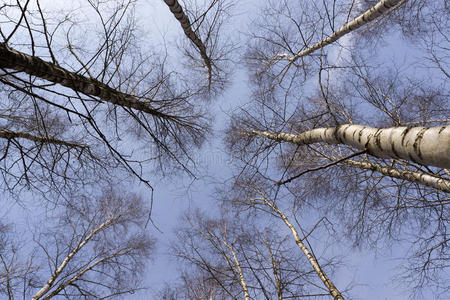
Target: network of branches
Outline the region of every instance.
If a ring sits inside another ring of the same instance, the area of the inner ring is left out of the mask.
[[[349,249],[402,249],[402,256],[396,276],[411,297],[445,298],[450,291],[449,249],[450,191],[449,18],[450,6],[447,0],[397,0],[249,1],[249,11],[241,11],[245,5],[231,0],[83,0],[57,2],[45,0],[4,0],[0,5],[0,189],[3,194],[0,227],[0,295],[10,298],[67,299],[127,298],[141,289],[159,299],[246,299],[353,298],[358,283],[339,280],[346,264],[338,254]],[[169,251],[178,262],[179,274],[158,291],[145,281],[146,264],[156,256],[152,222],[155,183],[169,181],[180,193],[182,177],[216,190],[213,197],[200,200],[217,209],[206,214],[200,209],[189,210],[180,221]],[[204,167],[197,160],[206,142],[219,144],[230,161],[230,175],[217,174],[216,185],[203,181]],[[233,98],[235,81],[245,81],[249,96],[242,105],[231,99],[226,128],[217,133],[217,99]],[[245,28],[232,23],[245,18]],[[247,72],[244,79],[236,70]],[[171,32],[161,34],[166,26]]]

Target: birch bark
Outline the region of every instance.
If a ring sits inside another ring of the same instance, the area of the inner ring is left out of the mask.
[[[176,116],[168,115],[151,106],[148,102],[142,101],[135,96],[130,94],[123,93],[93,78],[88,78],[65,69],[52,63],[47,62],[39,58],[13,49],[0,42],[0,68],[13,70],[26,73],[72,89],[74,91],[82,93],[86,95],[97,97],[112,104],[134,109],[165,119],[170,119],[175,120]]]
[[[121,255],[128,254],[126,253],[132,250],[130,249],[125,249],[124,251],[107,256],[94,262],[88,266],[83,269],[71,278],[62,284],[60,285],[53,291],[48,295],[43,298],[45,300],[51,299],[57,295],[68,286],[79,280],[82,275],[91,270],[98,265],[108,260]]]
[[[275,56],[278,57],[285,58],[291,62],[295,61],[299,58],[308,55],[317,50],[331,44],[345,35],[372,21],[386,12],[390,9],[405,0],[382,0],[361,15],[351,21],[346,23],[336,31],[334,32],[328,37],[316,43],[304,50],[299,52],[292,57],[287,54],[279,54]]]
[[[318,128],[303,132],[299,134],[283,133],[273,133],[266,131],[258,131],[256,130],[243,132],[246,135],[251,135],[262,136],[273,140],[293,143],[299,145],[305,145],[317,143],[342,144],[362,150],[366,150],[371,155],[382,158],[386,158],[403,159],[427,166],[433,166],[441,168],[450,168],[450,125],[439,127],[392,127],[383,129],[350,124],[346,124],[335,127]]]
[[[432,187],[446,192],[450,192],[450,180],[436,176],[431,175],[422,173],[414,172],[406,170],[402,170],[390,167],[380,165],[375,163],[358,161],[351,160],[347,160],[342,163],[353,167],[380,172],[382,174],[391,177],[406,180],[411,182],[415,182],[420,184]]]
[[[25,139],[39,143],[55,144],[65,146],[72,148],[87,148],[87,146],[85,145],[75,143],[57,139],[57,138],[49,136],[37,136],[24,132],[17,132],[6,129],[0,129],[0,138],[8,139],[12,139],[19,138]]]
[[[241,265],[237,257],[236,253],[231,245],[229,245],[223,238],[222,241],[224,244],[230,251],[232,255],[237,271],[239,275],[240,284],[243,290],[245,300],[250,300],[250,296],[248,290],[248,288],[244,275]]]
[[[298,233],[296,229],[290,222],[285,214],[273,203],[272,203],[265,198],[263,200],[265,204],[269,206],[274,212],[278,214],[289,229],[290,229],[296,243],[300,249],[305,255],[319,277],[335,300],[344,300],[344,299],[340,292],[329,278],[324,272],[320,266],[317,260],[314,256],[304,244]]]
[[[179,22],[185,34],[193,43],[197,47],[204,62],[208,71],[208,81],[211,82],[212,78],[211,60],[208,55],[206,51],[206,47],[196,33],[192,30],[190,21],[188,17],[184,12],[183,9],[177,0],[164,0],[164,1]]]
[[[32,300],[38,300],[48,292],[52,287],[54,283],[58,278],[59,276],[64,270],[68,264],[72,259],[92,238],[94,236],[99,232],[110,225],[114,219],[118,218],[116,217],[112,219],[109,219],[100,225],[90,233],[81,241],[78,244],[65,258],[58,267],[53,273],[50,278],[44,286],[33,296]]]

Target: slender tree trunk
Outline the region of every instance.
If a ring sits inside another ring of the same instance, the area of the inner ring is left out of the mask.
[[[165,119],[176,119],[176,117],[165,114],[150,106],[148,102],[141,101],[135,96],[121,92],[93,78],[88,78],[65,69],[52,63],[43,60],[37,57],[26,54],[8,47],[4,43],[0,43],[0,68],[7,69],[11,69],[20,72],[24,72],[30,75],[44,79],[53,83],[60,84],[73,90],[87,95],[97,97],[112,104],[134,109]]]
[[[299,235],[296,229],[290,222],[285,214],[273,203],[264,198],[264,202],[275,212],[279,215],[286,225],[291,231],[295,241],[298,246],[305,255],[319,277],[335,300],[344,300],[344,299],[340,292],[333,283],[324,272],[320,266],[317,260],[314,256],[305,245]]]
[[[50,290],[55,282],[63,271],[67,265],[72,259],[89,241],[95,235],[106,227],[109,226],[114,219],[109,219],[101,224],[94,230],[90,233],[81,241],[78,244],[65,258],[53,273],[50,278],[47,282],[32,298],[32,300],[38,300]]]
[[[431,175],[427,174],[409,171],[405,170],[401,170],[394,168],[380,165],[375,163],[369,162],[365,162],[350,160],[345,160],[343,164],[362,169],[365,169],[379,172],[384,175],[391,177],[405,180],[417,183],[435,188],[441,190],[445,192],[450,192],[450,180],[436,176]]]
[[[370,22],[383,14],[396,5],[405,0],[382,0],[361,15],[351,21],[346,23],[336,31],[334,32],[328,37],[316,43],[310,47],[304,50],[299,52],[292,57],[287,54],[279,54],[275,57],[283,57],[287,59],[292,62],[296,61],[299,58],[308,55],[317,50],[331,44],[345,35],[349,33]]]
[[[250,296],[248,291],[248,287],[246,282],[242,268],[234,250],[233,247],[226,242],[225,239],[222,239],[222,241],[226,247],[230,250],[231,253],[239,275],[240,284],[243,290],[245,300],[250,300]]]
[[[125,249],[124,251],[117,253],[113,254],[98,260],[86,267],[80,271],[75,275],[71,278],[65,282],[61,284],[54,290],[48,295],[43,298],[44,300],[48,300],[56,296],[57,295],[68,286],[79,280],[82,275],[91,270],[98,265],[112,258],[122,255],[127,254],[127,252],[131,251],[131,249]]]
[[[382,129],[349,124],[334,127],[313,129],[300,134],[280,133],[273,133],[265,131],[245,131],[244,135],[253,135],[262,136],[273,140],[289,142],[299,145],[306,145],[315,143],[344,144],[362,150],[367,150],[368,154],[382,158],[387,158],[402,159],[414,162],[422,165],[439,167],[440,168],[450,168],[450,125],[439,127],[394,127]]]
[[[266,245],[269,252],[270,257],[271,261],[272,268],[272,272],[274,276],[276,287],[277,292],[278,300],[282,300],[283,298],[283,288],[279,277],[277,263],[272,252],[270,245],[266,237]]]
[[[211,67],[211,61],[206,51],[206,47],[204,44],[194,31],[192,30],[190,21],[188,17],[184,12],[183,9],[177,0],[164,0],[164,1],[179,22],[185,34],[193,43],[197,47],[204,62],[208,71],[208,79],[211,83],[212,72]]]
[[[25,139],[39,143],[43,143],[60,145],[65,146],[72,148],[86,148],[88,147],[84,145],[57,139],[53,137],[47,136],[37,136],[24,132],[17,132],[6,129],[0,129],[0,138],[7,139],[13,139],[20,138]]]

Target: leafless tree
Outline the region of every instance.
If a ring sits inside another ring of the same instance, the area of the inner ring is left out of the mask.
[[[154,247],[154,242],[144,230],[148,214],[141,198],[131,194],[120,194],[109,191],[96,198],[75,196],[65,206],[39,226],[35,226],[33,242],[36,246],[32,252],[34,256],[24,260],[27,249],[32,248],[28,242],[27,247],[2,250],[2,273],[1,292],[11,299],[16,298],[49,299],[57,296],[69,299],[117,297],[134,292],[142,287],[142,275],[146,261]]]
[[[16,235],[12,225],[7,225],[2,223],[0,227],[0,294],[10,299],[14,299],[14,295],[21,295],[23,290],[23,282],[29,282],[29,284],[33,284],[34,280],[32,274],[38,270],[38,268],[35,264],[35,255],[32,253],[27,257],[23,255],[22,250],[24,244]]]
[[[178,239],[174,246],[174,255],[186,266],[181,277],[182,284],[176,288],[168,289],[164,291],[166,295],[172,294],[177,295],[176,299],[228,299],[286,299],[304,297],[318,297],[327,295],[328,291],[316,285],[315,275],[313,271],[305,267],[306,259],[300,252],[293,248],[294,244],[289,236],[279,233],[278,229],[271,228],[264,224],[259,224],[247,216],[232,216],[217,218],[210,218],[198,212],[186,216],[184,223],[178,233]]]
[[[193,1],[163,0],[179,22],[183,31],[191,46],[186,43],[182,43],[183,55],[187,60],[185,64],[191,72],[190,78],[192,75],[192,69],[198,71],[203,78],[195,78],[196,85],[200,82],[205,95],[210,98],[215,96],[227,86],[230,69],[230,63],[236,49],[235,44],[231,39],[236,39],[235,35],[231,36],[226,34],[226,20],[232,18],[230,14],[234,5],[233,1],[220,1],[216,0],[200,1]]]
[[[20,2],[10,0],[0,7],[0,17],[2,22],[0,48],[0,80],[1,104],[0,108],[2,152],[2,173],[9,191],[25,186],[35,188],[44,182],[57,189],[72,185],[79,178],[96,182],[114,169],[123,168],[150,186],[148,175],[143,173],[143,162],[152,162],[154,167],[164,172],[182,169],[193,175],[194,162],[191,157],[190,149],[200,146],[209,132],[210,120],[205,105],[201,103],[205,85],[182,79],[187,75],[169,69],[166,55],[152,51],[151,46],[145,43],[134,14],[136,1],[75,1],[63,7],[53,7],[42,4],[39,0]],[[222,50],[217,32],[223,21],[224,12],[229,8],[216,1],[191,24],[197,32],[211,32],[205,40],[201,52],[208,51],[211,77],[222,76],[222,70],[217,69],[215,62],[221,59]],[[88,175],[84,171],[93,173]]]
[[[450,145],[448,118],[448,84],[445,73],[445,58],[436,73],[431,71],[429,61],[421,59],[419,63],[409,56],[412,66],[419,65],[434,80],[427,80],[398,63],[386,59],[390,54],[381,53],[380,41],[388,39],[397,33],[407,36],[409,29],[402,30],[409,19],[411,2],[398,1],[396,6],[350,33],[346,26],[355,18],[376,5],[378,1],[326,1],[310,3],[281,1],[269,3],[254,28],[245,59],[255,82],[252,102],[235,113],[227,137],[229,148],[238,167],[236,182],[241,182],[243,177],[264,179],[268,186],[264,190],[280,187],[280,191],[291,193],[290,201],[305,210],[312,210],[346,226],[343,235],[351,236],[355,245],[377,245],[377,241],[402,237],[409,240],[412,244],[410,256],[416,265],[408,265],[422,281],[414,281],[422,287],[432,283],[428,272],[445,274],[447,268],[440,263],[444,259],[447,246],[449,176],[448,176]],[[437,12],[434,17],[428,13],[442,6],[443,2],[413,1],[415,5],[422,5],[424,12],[418,14],[420,25],[427,29],[442,50],[445,46],[448,29],[434,24],[443,12]],[[430,143],[419,144],[426,131],[443,133],[442,139],[432,136],[433,141],[440,141],[430,148],[442,164],[420,161],[413,153],[403,156],[400,148],[410,145],[422,154]],[[429,48],[405,38],[406,43],[422,46],[418,57],[429,55]],[[394,131],[415,135],[409,143],[406,134],[396,139]],[[441,268],[433,268],[425,263],[430,257]],[[378,151],[371,146],[376,142]],[[372,131],[366,135],[364,129]]]

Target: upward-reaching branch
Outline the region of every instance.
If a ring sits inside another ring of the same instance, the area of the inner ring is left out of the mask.
[[[224,237],[221,241],[230,251],[236,267],[237,271],[239,275],[239,281],[243,291],[245,300],[250,300],[250,297],[247,284],[244,275],[241,265],[238,259],[235,251],[232,245],[231,245],[227,242],[225,238]]]
[[[102,230],[110,225],[118,217],[116,216],[107,220],[101,224],[96,228],[89,233],[83,240],[79,242],[75,248],[69,253],[58,267],[53,273],[50,278],[44,286],[33,296],[32,300],[38,300],[50,290],[55,282],[75,255],[98,233]]]
[[[177,0],[163,0],[167,5],[176,18],[180,23],[183,30],[185,34],[193,43],[198,49],[208,71],[208,80],[211,84],[212,78],[212,71],[211,60],[206,51],[206,46],[194,31],[192,30],[190,21],[188,17],[184,12],[183,9]]]
[[[292,62],[296,61],[300,57],[306,56],[319,49],[331,44],[345,35],[370,22],[383,14],[404,0],[382,0],[361,15],[351,21],[346,23],[336,31],[334,32],[328,37],[316,43],[304,50],[300,51],[292,57],[288,54],[277,54],[274,58],[284,58]]]
[[[309,250],[303,242],[303,240],[299,235],[297,230],[292,224],[287,217],[273,202],[269,201],[263,193],[260,193],[262,199],[257,199],[262,201],[263,203],[268,206],[282,219],[285,224],[290,230],[293,236],[296,243],[302,252],[304,253],[312,267],[335,300],[344,300],[344,299],[340,291],[339,291],[331,280],[322,269],[313,253]]]

